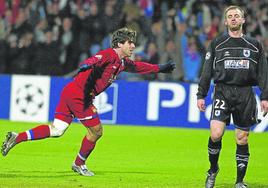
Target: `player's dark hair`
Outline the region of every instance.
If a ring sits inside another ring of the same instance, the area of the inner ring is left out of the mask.
[[[130,41],[131,42],[136,43],[136,38],[137,34],[136,31],[133,30],[129,28],[124,27],[124,28],[119,29],[115,31],[112,35],[111,42],[111,46],[112,48],[116,48],[118,47],[118,43],[122,43],[122,44],[126,42],[126,41]]]

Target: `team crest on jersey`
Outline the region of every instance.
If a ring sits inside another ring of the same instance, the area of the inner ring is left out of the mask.
[[[211,55],[211,53],[209,52],[207,52],[205,58],[206,60],[210,59]]]
[[[215,116],[220,116],[220,110],[215,110]]]
[[[243,54],[245,57],[249,57],[250,55],[250,50],[245,50],[244,48],[243,53]]]
[[[102,55],[95,55],[96,58],[101,59],[102,59]]]

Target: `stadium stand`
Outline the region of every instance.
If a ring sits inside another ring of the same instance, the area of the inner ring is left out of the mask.
[[[133,80],[144,80],[179,81],[196,82],[199,77],[204,52],[210,41],[218,34],[225,31],[221,23],[223,19],[221,13],[225,7],[231,4],[241,5],[246,11],[247,24],[245,28],[247,35],[256,37],[264,44],[265,52],[268,53],[268,3],[264,0],[244,0],[240,1],[234,0],[223,1],[213,0],[179,0],[175,1],[147,0],[102,0],[98,1],[90,0],[18,0],[0,1],[0,73],[11,74],[56,75],[60,76],[66,75],[76,69],[79,62],[100,50],[109,47],[110,33],[119,27],[126,26],[136,29],[139,33],[139,39],[133,58],[149,61],[156,64],[165,62],[169,59],[173,59],[177,64],[176,69],[172,75],[156,76],[157,75],[134,77],[129,74],[123,74],[120,79]]]

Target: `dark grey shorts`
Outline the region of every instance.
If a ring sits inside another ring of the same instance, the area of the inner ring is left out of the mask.
[[[213,102],[211,116],[211,120],[218,120],[224,122],[229,126],[230,122],[231,114],[236,127],[243,130],[249,130],[251,126],[257,123],[257,104],[254,91],[253,91],[252,87],[247,87],[235,86],[220,84],[216,84],[214,90]]]

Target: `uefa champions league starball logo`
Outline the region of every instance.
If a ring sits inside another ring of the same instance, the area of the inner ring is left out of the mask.
[[[16,105],[19,109],[21,113],[32,116],[36,115],[40,109],[44,106],[44,94],[42,90],[38,87],[32,84],[26,84],[18,89],[16,92]]]

